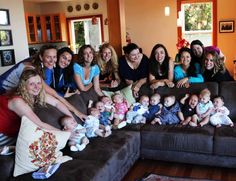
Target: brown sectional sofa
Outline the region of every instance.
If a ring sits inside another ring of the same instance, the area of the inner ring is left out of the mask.
[[[74,160],[63,163],[59,169],[49,180],[84,181],[117,181],[121,180],[139,157],[143,158],[197,164],[210,165],[236,168],[236,128],[231,128],[224,126],[220,128],[215,128],[209,125],[199,128],[193,128],[188,126],[172,125],[167,125],[163,126],[157,125],[137,125],[130,125],[120,130],[115,130],[109,138],[93,138],[85,150],[81,152],[70,152],[67,147],[62,151],[67,155],[72,156]],[[165,87],[156,89],[162,96],[170,94],[174,94],[177,98],[181,98],[186,93],[198,93],[204,88],[209,88],[213,96],[219,94],[225,96],[225,103],[231,112],[230,116],[234,121],[236,118],[236,82],[225,82],[221,83],[210,83],[192,84],[189,89],[183,88],[179,89],[175,88],[171,89]],[[14,166],[14,155],[11,156],[0,156],[0,180],[32,180],[31,173],[22,175],[13,179],[12,175]],[[98,98],[93,90],[70,98],[69,101],[85,114],[86,112],[86,106],[89,99],[97,100]],[[40,109],[35,110],[41,119],[59,128],[57,121],[62,115],[56,109],[49,107]],[[150,90],[147,86],[143,86],[140,94],[151,94]]]
[[[188,126],[173,125],[161,126],[144,125],[141,130],[141,157],[144,158],[160,160],[199,164],[216,166],[231,167],[236,167],[236,126],[232,128],[223,125],[221,128],[216,128],[210,125],[207,125],[201,128],[199,127],[195,128]],[[162,95],[174,94],[179,99],[186,93],[199,93],[199,91],[206,87],[212,92],[212,96],[221,95],[225,98],[225,104],[229,109],[231,113],[230,116],[233,121],[236,120],[236,82],[224,82],[220,83],[212,82],[207,82],[209,83],[194,84],[188,89],[183,88],[179,89],[175,89],[159,88],[158,92]]]

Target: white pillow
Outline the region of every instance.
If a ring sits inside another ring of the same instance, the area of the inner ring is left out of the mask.
[[[60,150],[64,148],[70,136],[70,132],[60,131],[47,131],[40,128],[34,123],[30,120],[27,117],[23,116],[21,122],[20,130],[18,136],[16,145],[15,164],[13,176],[15,177],[19,175],[35,171],[41,167],[49,164],[58,163],[62,163],[73,159],[68,156],[62,156],[62,152]]]
[[[104,91],[104,90],[102,91],[105,96],[112,97],[112,95],[116,93],[116,92],[120,92],[124,97],[127,101],[129,105],[130,105],[136,102],[135,97],[134,99],[131,87],[133,85],[130,85],[120,90],[115,92],[109,91]]]

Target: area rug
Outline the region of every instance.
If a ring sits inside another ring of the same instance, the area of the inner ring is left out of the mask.
[[[212,180],[202,179],[186,178],[179,177],[165,176],[155,174],[151,174],[146,177],[141,179],[140,181],[214,181]]]

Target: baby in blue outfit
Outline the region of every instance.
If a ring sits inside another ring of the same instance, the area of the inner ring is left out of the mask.
[[[162,106],[162,104],[160,102],[161,96],[157,93],[153,94],[150,98],[149,104],[150,104],[147,112],[143,114],[143,119],[147,122],[151,122],[156,116],[156,115],[160,114]]]
[[[150,123],[153,124],[153,125],[157,123],[161,125],[177,124],[183,119],[183,115],[181,111],[179,103],[176,100],[175,96],[171,95],[164,98],[164,105],[162,109],[161,108],[161,113],[154,118],[154,120]]]

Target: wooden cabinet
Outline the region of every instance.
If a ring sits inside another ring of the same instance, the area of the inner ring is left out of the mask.
[[[27,34],[28,42],[31,43],[35,43],[37,42],[36,27],[36,19],[34,15],[31,15],[27,14],[25,20],[26,18],[26,24]]]
[[[26,14],[26,24],[28,41],[30,44],[35,43],[54,42],[56,42],[67,41],[66,24],[66,19],[64,14],[58,14],[40,15],[36,15]]]

